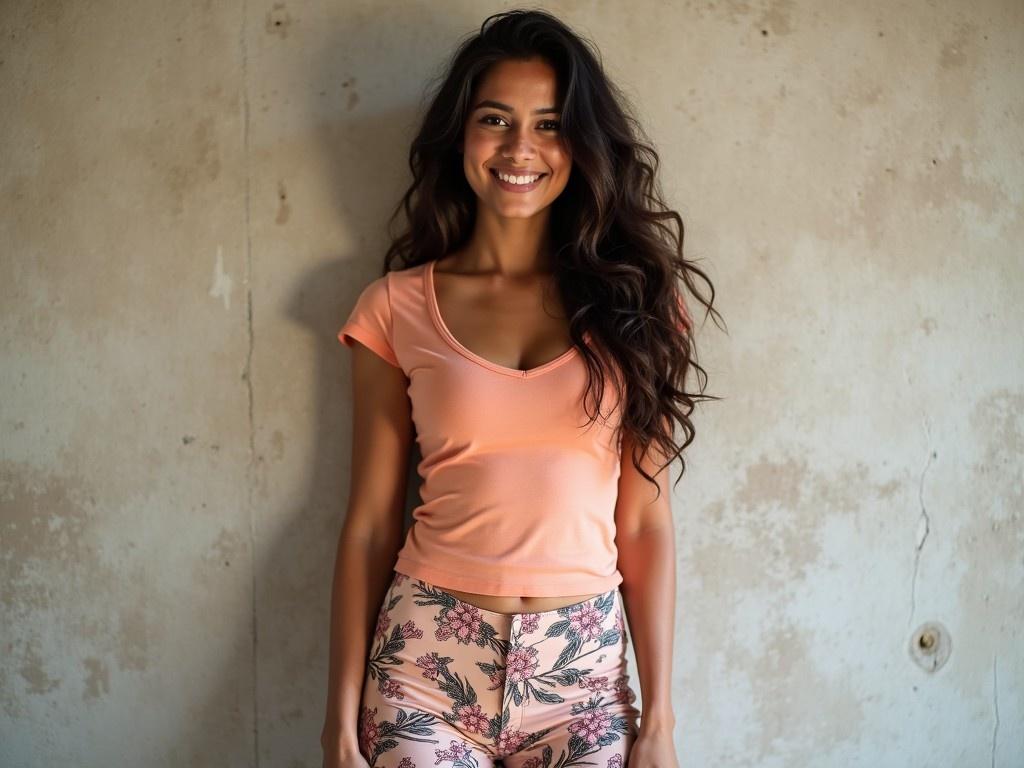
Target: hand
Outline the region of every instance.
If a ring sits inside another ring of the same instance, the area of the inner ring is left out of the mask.
[[[679,768],[676,752],[671,729],[657,728],[647,730],[641,729],[632,746],[628,759],[628,768]]]

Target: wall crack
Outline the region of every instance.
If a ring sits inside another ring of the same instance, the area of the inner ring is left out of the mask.
[[[916,608],[916,585],[922,549],[930,531],[930,518],[924,500],[924,487],[926,475],[933,460],[937,458],[937,454],[932,445],[930,422],[926,415],[923,422],[927,440],[927,458],[919,478],[918,498],[919,506],[917,541],[915,546],[914,563],[911,584],[910,611],[908,619],[908,629],[913,621]]]
[[[257,459],[255,440],[254,394],[252,370],[255,344],[253,314],[251,214],[250,121],[250,105],[248,87],[247,12],[247,3],[243,0],[241,6],[240,48],[241,64],[241,82],[243,117],[244,206],[245,264],[245,293],[246,301],[248,346],[243,377],[246,385],[248,413],[248,459],[246,473],[247,510],[249,533],[250,557],[250,581],[251,599],[250,608],[252,704],[252,765],[259,768],[260,760],[259,729],[259,704],[257,598],[257,580],[258,568],[256,523],[254,505],[254,485],[256,481]]]

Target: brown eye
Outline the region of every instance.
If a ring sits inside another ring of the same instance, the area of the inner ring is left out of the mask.
[[[553,130],[559,130],[561,125],[559,121],[553,120],[546,120],[541,122],[542,130],[548,131]],[[478,121],[482,124],[494,126],[496,124],[490,121],[494,120],[504,122],[506,121],[504,117],[491,114],[483,117]]]

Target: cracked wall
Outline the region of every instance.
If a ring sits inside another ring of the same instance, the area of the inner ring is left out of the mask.
[[[427,80],[458,40],[498,5],[237,2],[8,5],[0,24],[2,238],[0,360],[0,765],[319,766],[331,567],[346,496],[351,427],[347,353],[333,337],[362,287],[379,272],[387,216],[404,187],[407,146]],[[822,4],[724,1],[545,4],[598,43],[607,68],[632,98],[661,156],[665,191],[686,222],[686,249],[710,270],[730,333],[700,329],[701,360],[721,401],[700,407],[687,478],[675,488],[679,590],[674,685],[680,764],[750,766],[1024,766],[1024,560],[1024,258],[1024,128],[1024,11],[1017,1]]]

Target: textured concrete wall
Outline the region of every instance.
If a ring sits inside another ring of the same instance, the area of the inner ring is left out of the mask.
[[[458,39],[501,5],[473,3],[311,3],[237,1],[214,3],[7,3],[1,20],[0,382],[0,764],[7,766],[319,766],[331,564],[347,492],[350,424],[348,354],[333,337],[359,290],[377,273],[385,242],[384,220],[406,181],[405,154],[426,79]],[[676,501],[680,582],[675,686],[681,766],[1024,766],[1024,472],[1024,265],[1023,261],[1024,9],[1020,2],[650,2],[547,5],[597,41],[609,70],[631,94],[662,155],[665,190],[687,221],[687,249],[711,270],[730,332],[702,329],[702,360],[722,401],[700,407],[698,439]]]

